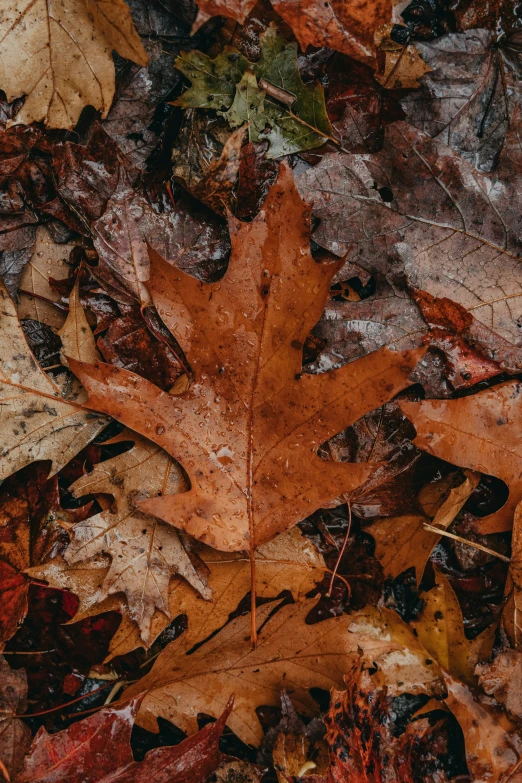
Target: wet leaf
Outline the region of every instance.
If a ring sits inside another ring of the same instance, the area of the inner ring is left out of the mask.
[[[143,438],[136,438],[130,450],[100,464],[71,487],[78,495],[103,493],[114,496],[115,512],[107,510],[76,524],[72,532],[72,540],[64,556],[69,564],[74,564],[106,554],[111,556],[111,566],[103,582],[99,600],[120,592],[126,595],[130,618],[138,623],[144,641],[148,643],[152,618],[157,607],[167,618],[171,617],[168,597],[170,580],[176,574],[180,574],[208,600],[212,593],[196,570],[176,531],[139,510],[136,504],[138,500],[179,491],[185,484],[179,468],[165,451]],[[124,432],[117,438],[121,443],[133,438],[133,433]]]
[[[376,29],[390,20],[392,9],[390,0],[378,0],[370,3],[365,0],[347,3],[342,0],[331,0],[327,3],[316,0],[273,0],[274,8],[292,28],[303,50],[309,45],[318,46],[326,46],[363,61],[371,61],[374,57],[373,35]]]
[[[272,24],[260,37],[261,57],[256,63],[249,63],[238,51],[228,46],[213,60],[198,51],[185,52],[176,61],[176,66],[191,82],[191,87],[176,101],[176,105],[186,108],[198,108],[217,109],[233,128],[249,123],[249,141],[254,142],[265,140],[269,142],[268,158],[275,158],[320,146],[329,135],[331,130],[324,102],[323,88],[318,84],[311,88],[302,82],[297,63],[297,46],[286,41]]]
[[[394,675],[404,673],[404,661],[408,661],[413,678],[420,673],[422,657],[417,659],[415,653],[402,653],[405,641],[415,646],[415,638],[409,629],[395,616],[396,629],[389,627],[390,620],[388,614],[381,616],[376,612],[369,618],[362,613],[331,618],[308,626],[304,620],[314,602],[308,601],[301,604],[287,604],[269,618],[275,606],[268,604],[258,609],[258,619],[261,626],[257,649],[251,650],[249,638],[250,617],[239,617],[232,621],[217,635],[191,655],[181,656],[183,636],[166,646],[158,658],[149,674],[126,692],[131,696],[137,694],[139,689],[148,689],[137,722],[154,731],[158,714],[170,720],[189,732],[195,729],[197,713],[220,714],[232,688],[235,695],[235,708],[229,719],[229,727],[244,740],[257,745],[262,738],[262,731],[254,710],[261,704],[279,706],[279,689],[286,682],[292,682],[292,701],[296,710],[303,715],[317,715],[317,705],[307,690],[312,686],[326,689],[342,687],[344,673],[350,670],[354,656],[358,657],[360,650],[378,665],[384,677],[393,682]],[[435,669],[426,673],[423,682],[417,680],[417,692],[430,690],[439,679]],[[411,681],[391,688],[394,693],[410,687]]]
[[[1,328],[3,332],[3,343],[10,348],[4,356],[1,376],[0,393],[4,400],[3,408],[4,424],[0,476],[4,478],[33,461],[49,459],[53,462],[52,473],[56,472],[97,435],[106,423],[106,418],[86,413],[79,405],[63,400],[57,386],[38,366],[28,346],[14,306],[5,288],[0,294],[2,299]]]
[[[110,413],[136,431],[153,439],[184,466],[191,482],[190,492],[142,501],[139,509],[153,514],[213,546],[230,552],[262,544],[341,493],[349,493],[372,474],[372,465],[327,463],[315,455],[320,444],[403,389],[420,353],[379,351],[333,374],[301,375],[303,341],[321,312],[336,265],[316,265],[308,251],[308,212],[297,194],[290,170],[282,168],[278,182],[273,186],[260,214],[252,223],[231,222],[234,250],[225,278],[211,287],[189,277],[152,254],[154,266],[149,288],[158,312],[185,352],[195,377],[189,392],[177,399],[137,376],[109,365],[73,365],[91,395],[87,405]],[[205,447],[194,434],[205,428]],[[248,498],[253,490],[253,507]]]
[[[23,669],[11,670],[4,657],[0,657],[0,759],[11,778],[15,778],[22,768],[23,762],[31,742],[31,732],[24,722],[17,717],[26,710],[27,684],[27,678]]]
[[[176,746],[160,748],[148,752],[142,762],[133,761],[130,738],[135,716],[141,702],[139,698],[119,707],[108,707],[56,734],[50,735],[42,728],[35,737],[21,774],[17,780],[21,783],[32,783],[36,778],[43,783],[52,783],[60,779],[82,783],[143,783],[152,778],[159,783],[181,783],[188,780],[204,782],[210,773],[216,769],[224,758],[218,747],[218,743],[232,705],[231,700],[220,719]],[[111,741],[111,752],[107,752],[107,740],[109,736]]]

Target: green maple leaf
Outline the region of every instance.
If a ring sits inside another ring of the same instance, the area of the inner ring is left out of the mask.
[[[278,32],[274,26],[270,26],[261,37],[261,57],[257,63],[250,63],[235,49],[228,47],[213,60],[199,51],[184,52],[176,61],[175,65],[191,82],[191,87],[176,101],[176,105],[186,108],[216,109],[233,128],[249,122],[249,137],[251,141],[269,141],[268,158],[275,158],[320,146],[332,132],[325,105],[323,88],[319,85],[308,87],[301,79],[297,62],[297,44],[287,42]],[[294,100],[290,106],[283,105],[258,85],[261,79],[293,96]]]

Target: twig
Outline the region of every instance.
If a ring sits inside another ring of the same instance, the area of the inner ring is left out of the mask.
[[[28,713],[14,716],[20,718],[38,717],[67,707],[72,705],[87,698],[100,691],[109,687],[114,687],[113,681],[106,684],[77,698],[65,703],[49,709],[34,713]]]
[[[343,544],[339,552],[335,566],[332,573],[329,589],[326,595],[327,597],[331,597],[332,590],[335,577],[337,575],[337,571],[344,553],[350,533],[352,520],[351,502],[347,499],[348,513],[348,524]]]
[[[439,535],[448,537],[454,540],[456,540],[469,546],[475,548],[500,559],[507,563],[511,562],[510,558],[486,547],[449,532],[441,528],[425,523],[424,524],[424,528],[429,531]]]

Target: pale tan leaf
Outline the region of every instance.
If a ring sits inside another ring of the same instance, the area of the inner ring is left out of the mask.
[[[50,127],[73,128],[83,108],[89,104],[101,111],[103,118],[107,115],[114,95],[115,75],[112,51],[116,50],[120,55],[141,65],[147,65],[147,56],[133,23],[128,6],[121,0],[4,0],[0,14],[0,88],[5,91],[9,100],[26,95],[26,101],[12,122],[27,124],[36,121],[43,121]]]
[[[56,384],[39,367],[28,346],[13,303],[5,288],[0,287],[0,334],[4,348],[0,363],[0,398],[2,409],[2,447],[0,463],[0,480],[5,478],[26,465],[36,460],[52,460],[52,475],[66,464],[86,445],[91,441],[107,422],[105,417],[85,411],[80,405],[64,401]]]
[[[96,348],[95,339],[80,301],[79,290],[79,279],[77,279],[69,297],[69,313],[63,326],[58,332],[62,342],[62,349],[60,353],[61,362],[68,367],[68,357],[81,361],[93,362],[101,358]]]
[[[175,529],[140,511],[135,505],[138,500],[178,490],[185,485],[181,472],[166,452],[152,442],[126,431],[117,436],[120,442],[134,440],[134,446],[129,450],[95,466],[93,471],[79,479],[71,488],[78,496],[84,494],[112,494],[115,499],[115,513],[106,510],[75,525],[72,532],[72,539],[64,557],[70,565],[105,554],[111,555],[111,565],[102,585],[100,600],[119,592],[126,594],[130,617],[138,623],[144,643],[148,643],[152,618],[157,608],[168,618],[172,617],[169,608],[169,582],[178,573],[206,598],[210,599],[210,592],[188,555]]]

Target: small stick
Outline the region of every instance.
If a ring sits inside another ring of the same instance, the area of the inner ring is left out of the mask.
[[[289,107],[296,101],[296,96],[288,92],[282,88],[272,84],[263,78],[260,78],[259,83],[260,89],[265,91],[269,96],[288,107]]]
[[[327,597],[331,597],[332,590],[335,577],[347,544],[351,528],[352,518],[351,504],[350,500],[347,500],[348,512],[348,524],[347,529],[341,550],[339,552],[335,566],[332,573],[329,589],[326,595]]]
[[[508,563],[512,562],[508,557],[477,543],[470,541],[459,536],[427,523],[424,523],[424,528],[429,531],[437,534],[443,536],[453,539],[491,555],[496,557]]]

